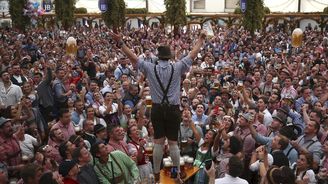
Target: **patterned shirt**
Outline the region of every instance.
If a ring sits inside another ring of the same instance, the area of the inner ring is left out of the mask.
[[[192,59],[188,56],[172,64],[174,68],[174,71],[171,83],[168,92],[167,96],[170,104],[173,105],[180,105],[180,92],[181,80],[181,76],[188,71],[192,64]],[[146,76],[149,81],[150,92],[152,99],[153,103],[161,104],[163,97],[163,92],[158,81],[157,82],[156,76],[154,70],[155,64],[149,62],[145,62],[142,58],[139,58],[137,62],[138,69]],[[160,60],[156,66],[158,76],[165,90],[168,85],[171,74],[172,69],[169,62]]]

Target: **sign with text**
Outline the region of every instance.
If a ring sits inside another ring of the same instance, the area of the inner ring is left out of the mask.
[[[108,4],[107,0],[99,0],[98,2],[98,6],[99,10],[103,13],[107,11],[108,9]]]
[[[243,14],[244,13],[246,12],[246,1],[248,0],[240,0],[240,8]]]

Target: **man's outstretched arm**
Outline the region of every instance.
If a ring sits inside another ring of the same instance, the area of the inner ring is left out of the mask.
[[[204,30],[202,30],[197,41],[192,50],[189,54],[189,57],[193,60],[195,59],[198,53],[199,52],[201,47],[203,46],[205,38],[206,38],[206,31]]]
[[[131,49],[127,47],[123,40],[123,39],[122,35],[113,33],[114,32],[109,32],[109,33],[112,37],[117,43],[117,45],[124,53],[129,59],[132,63],[132,65],[134,65],[137,63],[138,57],[130,50]]]

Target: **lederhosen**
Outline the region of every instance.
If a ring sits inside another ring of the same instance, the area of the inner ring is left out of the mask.
[[[156,103],[153,103],[153,106],[151,110],[151,117],[153,124],[155,132],[154,137],[155,139],[164,137],[164,136],[171,140],[176,141],[178,138],[178,132],[180,124],[181,115],[179,109],[179,105],[174,105],[170,104],[168,97],[168,93],[173,77],[174,72],[174,68],[172,64],[170,64],[171,66],[171,75],[168,84],[166,88],[164,88],[164,86],[158,75],[156,65],[154,66],[154,70],[155,76],[160,87],[163,93],[163,97],[160,104]]]

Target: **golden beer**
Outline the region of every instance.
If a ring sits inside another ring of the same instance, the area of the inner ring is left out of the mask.
[[[151,96],[146,96],[146,106],[147,108],[151,108],[152,106],[152,101]]]
[[[75,38],[71,37],[69,37],[66,42],[66,53],[69,55],[73,55],[75,56],[77,52],[77,42]]]
[[[303,35],[303,31],[299,28],[297,28],[293,31],[292,36],[292,43],[291,43],[293,47],[300,47],[302,45]]]
[[[183,138],[181,141],[181,149],[183,149],[187,147],[187,139]]]
[[[153,152],[153,146],[149,144],[147,144],[145,148],[145,154],[149,156],[152,156]]]

